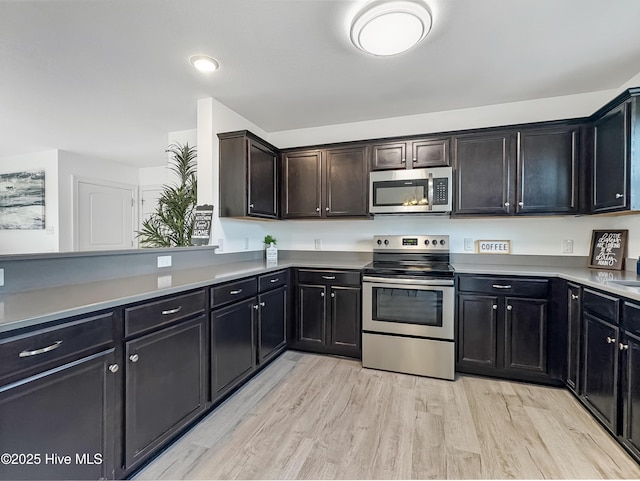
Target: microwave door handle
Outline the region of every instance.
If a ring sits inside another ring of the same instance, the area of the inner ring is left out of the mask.
[[[434,187],[433,174],[429,172],[428,179],[428,208],[430,211],[433,210],[434,192]]]

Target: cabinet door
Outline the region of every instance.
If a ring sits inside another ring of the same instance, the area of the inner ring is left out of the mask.
[[[334,149],[326,151],[326,174],[324,202],[324,213],[327,217],[350,216],[366,216],[368,209],[368,171],[366,151],[366,147],[353,147],[355,148]]]
[[[412,159],[412,164],[413,168],[435,167],[450,165],[450,138],[443,139],[432,139],[418,140],[411,142]]]
[[[251,373],[256,364],[256,343],[254,313],[258,305],[255,297],[212,312],[211,317],[211,378],[212,400],[216,400],[232,389],[247,376]]]
[[[517,185],[517,213],[573,213],[578,211],[579,204],[578,193],[578,128],[573,127],[527,130],[519,132],[518,136]]]
[[[629,118],[630,114],[629,103],[625,103],[594,123],[593,187],[592,212],[601,212],[621,210],[628,208],[629,154]]]
[[[373,144],[371,147],[371,170],[377,170],[402,169],[407,168],[407,146],[405,142],[389,142],[391,143]]]
[[[635,452],[636,456],[640,456],[640,337],[627,332],[619,345],[622,355],[622,385],[623,407],[623,425],[622,429],[623,441],[631,450]]]
[[[583,312],[584,339],[582,397],[586,404],[597,417],[615,434],[617,425],[618,381],[618,328],[611,324],[587,312]]]
[[[252,216],[270,218],[277,218],[278,214],[277,203],[277,157],[276,153],[261,144],[249,139],[248,144],[248,215]]]
[[[464,295],[458,295],[457,365],[462,368],[472,368],[493,369],[497,367],[497,351],[496,347],[497,337],[498,298],[494,296]]]
[[[114,479],[114,446],[118,424],[115,418],[117,384],[120,374],[111,372],[108,367],[115,364],[114,350],[110,349],[0,388],[0,453],[37,454],[40,460],[30,459],[35,464],[0,464],[0,479]],[[44,457],[53,453],[63,456],[71,456],[71,464],[53,464]]]
[[[286,322],[287,288],[284,286],[262,294],[259,297],[260,312],[259,333],[259,363],[262,363],[286,344]]]
[[[568,311],[567,353],[567,386],[578,395],[580,391],[579,374],[581,344],[580,340],[581,330],[581,288],[573,284],[569,284],[567,293]]]
[[[513,212],[511,203],[514,175],[511,164],[515,151],[515,136],[510,133],[503,134],[479,135],[459,137],[455,140],[456,200],[454,208],[454,214],[509,214]]]
[[[326,331],[326,287],[317,285],[307,285],[299,284],[297,291],[297,326],[296,341],[300,346],[315,349],[325,347],[327,338]]]
[[[125,462],[127,469],[140,462],[174,433],[205,410],[206,394],[205,388],[207,359],[206,350],[205,317],[201,316],[195,319],[158,331],[125,343],[126,380],[125,403],[125,429],[126,437]]]
[[[322,152],[318,151],[306,151],[304,152],[294,152],[283,154],[283,179],[284,183],[283,218],[321,217]]]
[[[547,370],[547,312],[548,300],[516,298],[506,297],[505,302],[504,361],[504,369],[519,371],[533,372],[546,374]]]
[[[361,357],[361,288],[332,286],[330,290],[331,310],[331,325],[330,348],[333,353],[357,357]]]

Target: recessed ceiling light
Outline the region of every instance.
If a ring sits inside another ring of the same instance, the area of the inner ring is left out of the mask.
[[[416,1],[392,1],[383,3],[373,2],[364,7],[354,18],[351,25],[351,39],[355,46],[364,51],[379,56],[387,56],[399,54],[413,47],[426,37],[432,25],[432,16],[424,3]]]
[[[219,68],[219,63],[214,59],[208,56],[202,55],[195,55],[190,57],[189,61],[196,69],[202,72],[209,73],[215,71]]]

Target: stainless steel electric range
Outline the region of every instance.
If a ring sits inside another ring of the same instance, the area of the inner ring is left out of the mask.
[[[453,380],[455,375],[454,316],[454,269],[450,264],[449,236],[438,235],[374,236],[373,262],[365,266],[363,273],[362,344],[362,358],[364,367]]]

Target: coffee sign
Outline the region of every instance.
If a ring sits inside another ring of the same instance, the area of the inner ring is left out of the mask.
[[[593,230],[590,254],[590,267],[603,269],[622,270],[624,267],[624,260],[626,252],[626,243],[628,230]]]

